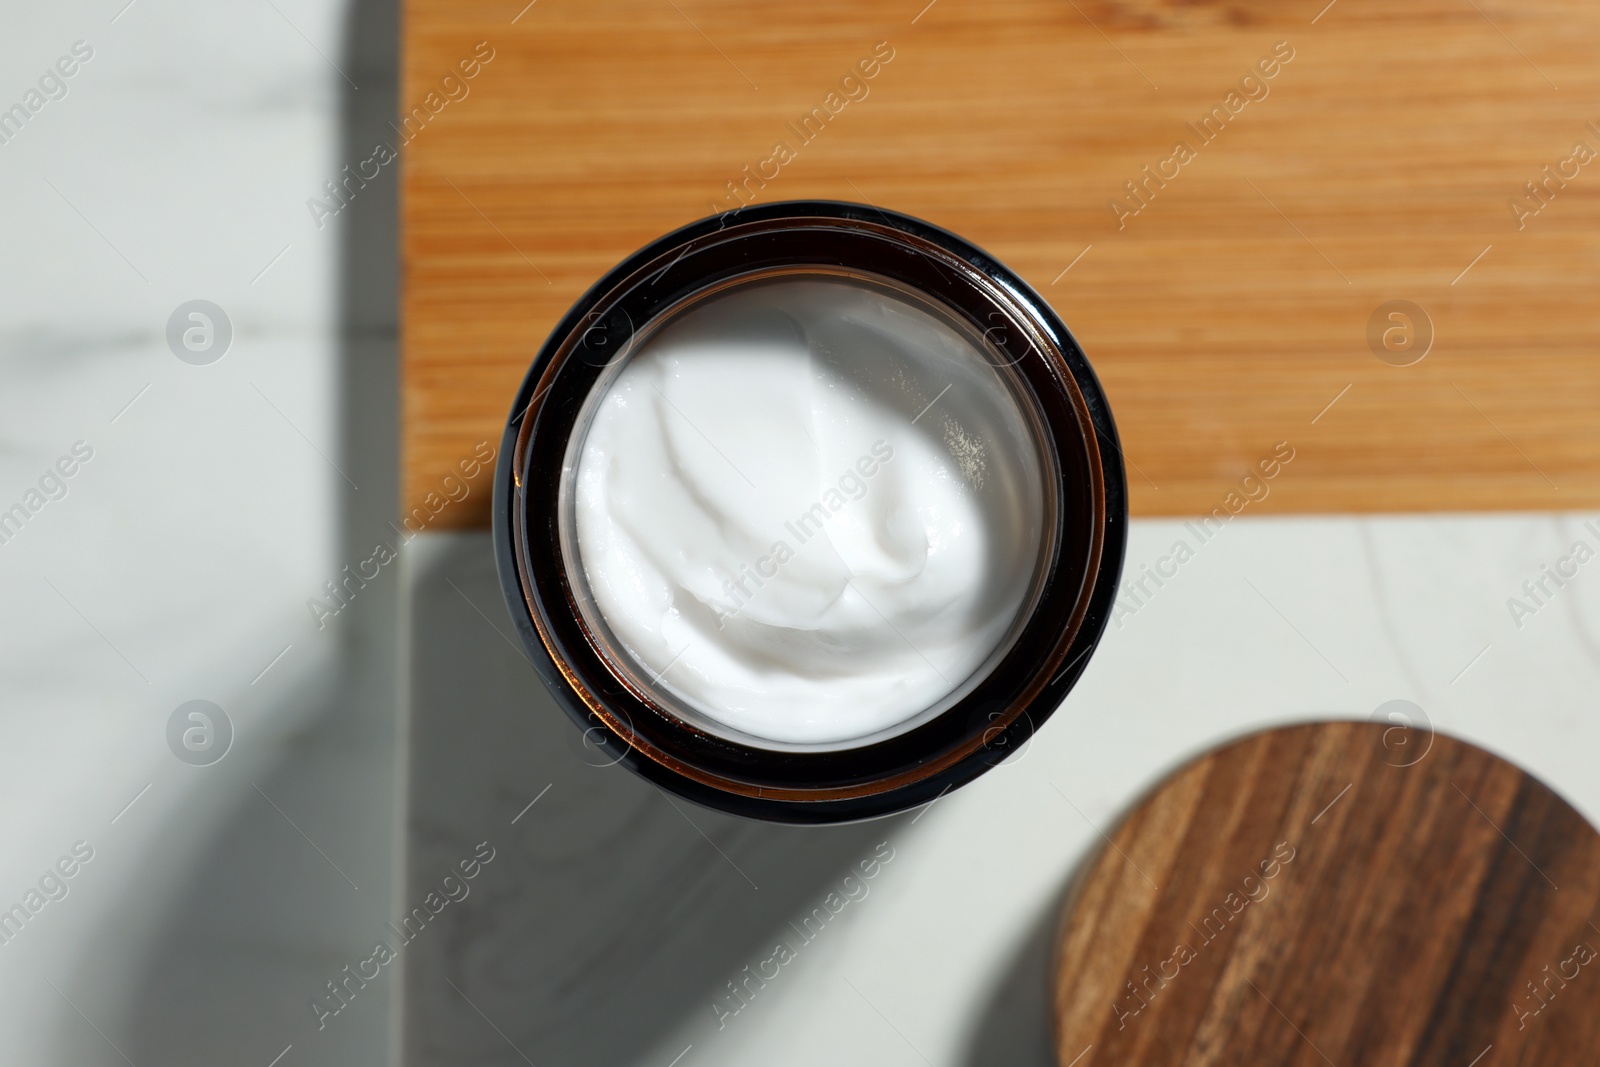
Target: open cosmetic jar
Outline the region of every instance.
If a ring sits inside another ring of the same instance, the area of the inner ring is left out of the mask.
[[[692,224],[651,244],[611,271],[570,310],[539,353],[513,404],[496,473],[493,534],[501,582],[523,645],[590,747],[677,794],[715,808],[769,820],[822,823],[880,816],[930,801],[1019,751],[1081,674],[1111,610],[1126,538],[1126,484],[1114,427],[1102,391],[1078,345],[1049,306],[1019,278],[973,245],[920,220],[858,204],[792,201],[749,208]]]

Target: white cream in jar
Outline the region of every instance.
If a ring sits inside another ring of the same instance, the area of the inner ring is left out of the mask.
[[[1044,526],[1046,463],[1034,429],[992,353],[975,334],[893,292],[852,281],[811,277],[745,285],[700,302],[653,334],[598,386],[586,432],[569,447],[570,511],[581,596],[648,683],[674,697],[709,728],[781,745],[835,747],[908,730],[975,685],[1012,640],[1036,590]]]

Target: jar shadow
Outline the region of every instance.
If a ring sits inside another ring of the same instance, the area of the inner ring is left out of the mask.
[[[488,535],[454,535],[431,538],[411,575],[410,696],[407,861],[397,914],[414,914],[462,862],[492,851],[459,902],[448,902],[404,950],[403,1045],[407,1067],[530,1060],[578,1065],[632,1063],[701,1012],[709,1024],[746,966],[764,960],[787,922],[818,904],[846,870],[870,855],[898,819],[820,828],[761,823],[699,808],[644,781],[586,740],[548,692],[517,643],[497,582]]]

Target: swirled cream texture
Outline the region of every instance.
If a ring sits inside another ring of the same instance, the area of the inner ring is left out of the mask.
[[[747,285],[693,307],[650,338],[605,385],[582,442],[569,452],[571,512],[583,582],[606,628],[654,686],[667,690],[712,730],[780,744],[837,747],[911,728],[976,683],[1011,636],[1033,591],[1043,537],[1043,458],[1017,401],[984,349],[934,314],[897,296],[842,280],[800,279]]]

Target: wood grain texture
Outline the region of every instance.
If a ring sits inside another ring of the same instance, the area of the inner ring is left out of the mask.
[[[936,0],[823,1],[783,6],[720,0],[406,0],[403,107],[423,106],[449,69],[486,40],[495,57],[403,147],[404,498],[414,506],[481,440],[496,441],[515,387],[556,318],[605,270],[650,239],[732,202],[727,184],[789,143],[796,156],[750,195],[762,201],[815,197],[868,201],[938,222],[989,249],[1046,294],[1080,339],[1105,384],[1124,439],[1135,515],[1208,513],[1281,440],[1297,455],[1248,513],[1600,507],[1600,317],[1592,313],[1600,249],[1600,161],[1550,183],[1540,212],[1517,223],[1507,203],[1583,143],[1600,151],[1600,7],[1578,0],[1503,1],[1257,0]],[[1368,349],[1368,320],[1382,302],[1407,298],[1426,310],[1436,338],[1421,363],[1392,367]],[[1191,130],[1280,40],[1295,54],[1207,144]],[[895,57],[808,142],[791,130],[882,40]],[[1109,203],[1184,140],[1196,155],[1120,224]],[[434,519],[439,527],[485,524],[489,494],[480,492]]]
[[[1080,883],[1061,925],[1055,997],[1059,1062],[1082,1067],[1111,1064],[1435,1065],[1590,1064],[1600,1039],[1600,834],[1542,783],[1483,750],[1445,737],[1369,723],[1333,723],[1271,730],[1228,745],[1186,766],[1137,806]]]

